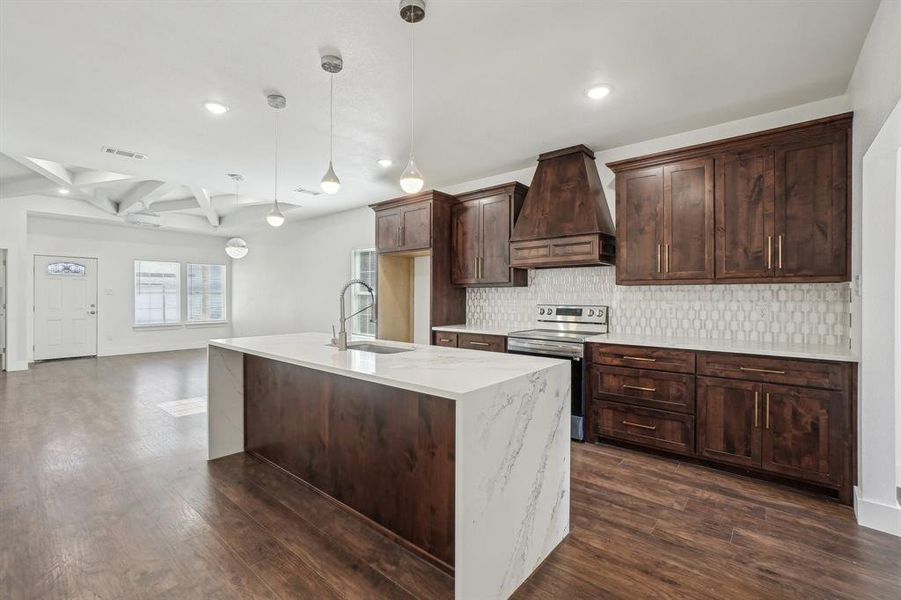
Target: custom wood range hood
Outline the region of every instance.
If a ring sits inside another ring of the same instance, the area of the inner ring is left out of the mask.
[[[594,152],[583,144],[541,154],[538,158],[538,166],[512,233],[510,246],[511,266],[532,268],[598,265],[613,265],[615,261],[615,229],[596,166]]]

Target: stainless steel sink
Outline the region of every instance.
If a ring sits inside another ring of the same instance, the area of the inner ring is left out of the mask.
[[[352,342],[347,345],[349,350],[355,350],[380,354],[393,354],[413,351],[413,348],[406,348],[382,345],[368,342]]]

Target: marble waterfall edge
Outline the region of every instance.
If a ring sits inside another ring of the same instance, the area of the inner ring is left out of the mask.
[[[208,349],[208,456],[209,460],[244,451],[244,402],[243,353],[210,345]]]
[[[459,599],[508,598],[569,533],[570,501],[570,367],[568,363],[560,363],[531,374],[468,394],[456,407],[456,462],[455,597]]]

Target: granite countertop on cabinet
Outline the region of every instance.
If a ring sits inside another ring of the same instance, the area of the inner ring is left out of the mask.
[[[484,335],[507,336],[512,331],[518,331],[525,328],[519,328],[514,330],[489,327],[483,327],[467,324],[460,324],[456,325],[452,325],[436,326],[432,327],[432,331],[439,331],[451,333],[458,333]]]
[[[843,362],[858,362],[858,357],[850,350],[842,346],[833,346],[808,344],[775,343],[689,338],[662,336],[611,333],[589,337],[586,341],[590,343],[600,343],[633,346],[665,348],[700,351],[755,355]]]

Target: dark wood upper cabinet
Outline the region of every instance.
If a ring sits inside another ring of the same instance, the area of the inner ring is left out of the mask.
[[[636,281],[651,281],[663,278],[664,189],[663,180],[663,166],[626,172],[616,175],[616,222],[617,240],[616,275],[617,283]]]
[[[663,167],[664,199],[664,257],[663,271],[665,279],[711,279],[714,275],[714,163],[712,157],[670,164]]]
[[[716,277],[730,279],[767,277],[773,275],[772,262],[773,218],[774,204],[773,161],[772,150],[767,147],[718,155],[716,159]]]
[[[776,278],[811,278],[839,280],[847,278],[849,258],[849,220],[846,130],[837,130],[829,134],[775,146],[775,230],[774,266]]]
[[[528,188],[520,183],[510,183],[460,195],[452,211],[452,257],[452,278],[454,284],[464,286],[522,286],[527,284],[526,270],[510,268],[510,238],[513,226]]]
[[[761,461],[761,438],[760,434],[761,406],[761,384],[755,382],[741,381],[703,377],[698,377],[697,383],[698,435],[697,451],[700,456],[718,461],[748,466],[759,466]]]
[[[608,164],[616,174],[618,251],[617,282],[624,284],[661,283],[824,282],[850,281],[850,175],[848,156],[852,117],[849,113],[767,131]],[[657,176],[661,178],[663,222],[657,241],[652,240],[652,231],[661,228],[656,212]],[[660,244],[661,267],[657,268],[657,244]]]
[[[431,202],[421,202],[416,204],[401,207],[401,248],[407,250],[428,249],[431,245]]]
[[[833,483],[840,480],[842,464],[842,409],[843,397],[840,391],[820,390],[794,386],[763,385],[763,415],[762,466],[769,471],[818,483]]]
[[[376,248],[381,252],[398,250],[401,245],[400,237],[401,215],[399,208],[377,211],[375,215],[376,223]]]

